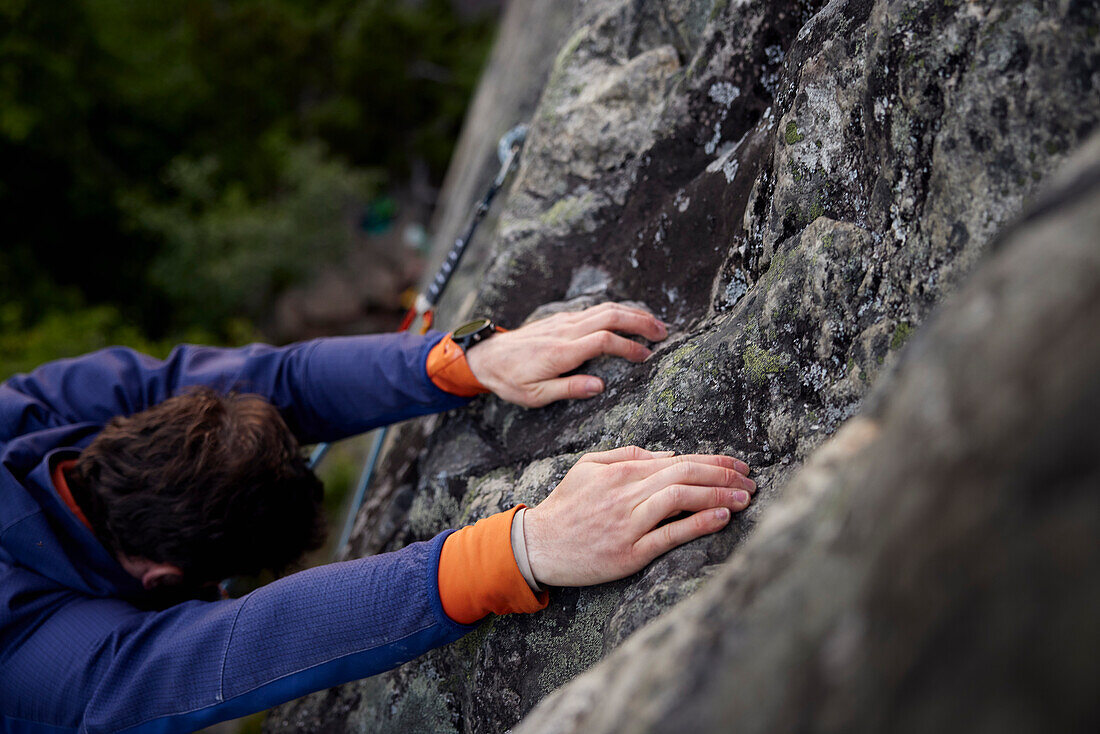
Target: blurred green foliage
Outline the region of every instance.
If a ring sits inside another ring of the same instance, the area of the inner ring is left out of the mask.
[[[122,198],[122,207],[141,228],[158,235],[166,245],[150,267],[150,282],[172,298],[186,321],[208,326],[225,323],[236,314],[260,314],[279,292],[321,265],[344,256],[350,244],[354,213],[377,183],[377,177],[327,157],[320,143],[291,144],[280,136],[278,144],[261,144],[259,149],[280,162],[272,192],[266,197],[257,196],[238,180],[220,181],[220,163],[213,155],[197,159],[182,155],[169,162],[165,178],[175,196],[163,205],[136,194]]]
[[[113,341],[156,350],[189,334],[221,342],[234,341],[265,313],[279,291],[345,252],[361,211],[422,162],[436,182],[441,180],[469,98],[490,44],[495,18],[460,18],[448,0],[64,0],[0,0],[0,217],[4,243],[0,253],[0,291],[3,295],[0,380],[16,366]]]

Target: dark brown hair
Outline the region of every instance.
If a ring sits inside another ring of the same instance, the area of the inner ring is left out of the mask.
[[[236,575],[251,575],[267,569],[282,572],[304,553],[323,544],[325,528],[321,511],[322,485],[308,467],[296,439],[274,407],[260,395],[230,393],[226,396],[207,388],[198,388],[138,413],[113,419],[83,452],[68,477],[76,499],[84,509],[97,536],[113,552],[179,566],[190,584],[216,581]]]

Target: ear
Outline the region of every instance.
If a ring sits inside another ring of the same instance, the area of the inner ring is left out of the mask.
[[[144,588],[148,590],[163,586],[175,586],[181,583],[183,579],[183,571],[178,567],[171,564],[150,562],[143,571],[140,578]]]

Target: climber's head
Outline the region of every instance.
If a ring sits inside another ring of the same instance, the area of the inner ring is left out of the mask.
[[[262,397],[248,394],[223,395],[206,388],[199,388],[133,415],[114,418],[81,454],[74,469],[67,474],[74,497],[83,508],[97,536],[147,588],[185,583],[190,588],[236,575],[254,574],[266,569],[282,571],[308,550],[318,548],[325,538],[321,508],[322,485],[308,467],[296,439],[274,407]]]

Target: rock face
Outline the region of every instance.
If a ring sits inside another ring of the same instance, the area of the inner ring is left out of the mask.
[[[1100,679],[1100,492],[1100,136],[1094,137],[1085,166],[1064,179],[957,296],[915,337],[895,375],[875,388],[861,415],[845,424],[789,482],[752,535],[705,589],[635,635],[599,665],[546,699],[515,730],[515,734],[630,731],[850,732],[855,731],[1096,731],[1100,720],[1095,688]]]
[[[1098,276],[1096,145],[1081,152],[1088,172],[1061,187],[1003,248],[991,245],[1100,118],[1100,12],[1094,2],[736,2],[591,0],[573,5],[567,31],[550,65],[534,25],[513,23],[501,39],[541,86],[521,167],[471,256],[468,286],[444,299],[445,325],[484,312],[513,327],[532,315],[613,299],[642,301],[677,328],[652,359],[640,366],[605,360],[589,366],[610,388],[595,400],[527,411],[484,397],[465,410],[405,425],[393,434],[373,496],[360,514],[350,556],[395,548],[519,503],[537,504],[583,452],[623,445],[736,454],[754,466],[759,496],[725,531],[669,553],[637,576],[601,587],[558,591],[539,615],[492,619],[462,641],[380,676],[323,692],[275,710],[268,730],[497,732],[509,729],[559,687],[519,731],[796,729],[1032,729],[1043,716],[1067,726],[1094,721],[1097,584],[1097,461]],[[926,334],[920,324],[992,248],[999,255]],[[469,181],[454,184],[441,222],[455,222],[480,191]],[[468,130],[456,167],[502,130]],[[553,4],[515,1],[510,16]],[[494,97],[492,75],[479,97]]]

